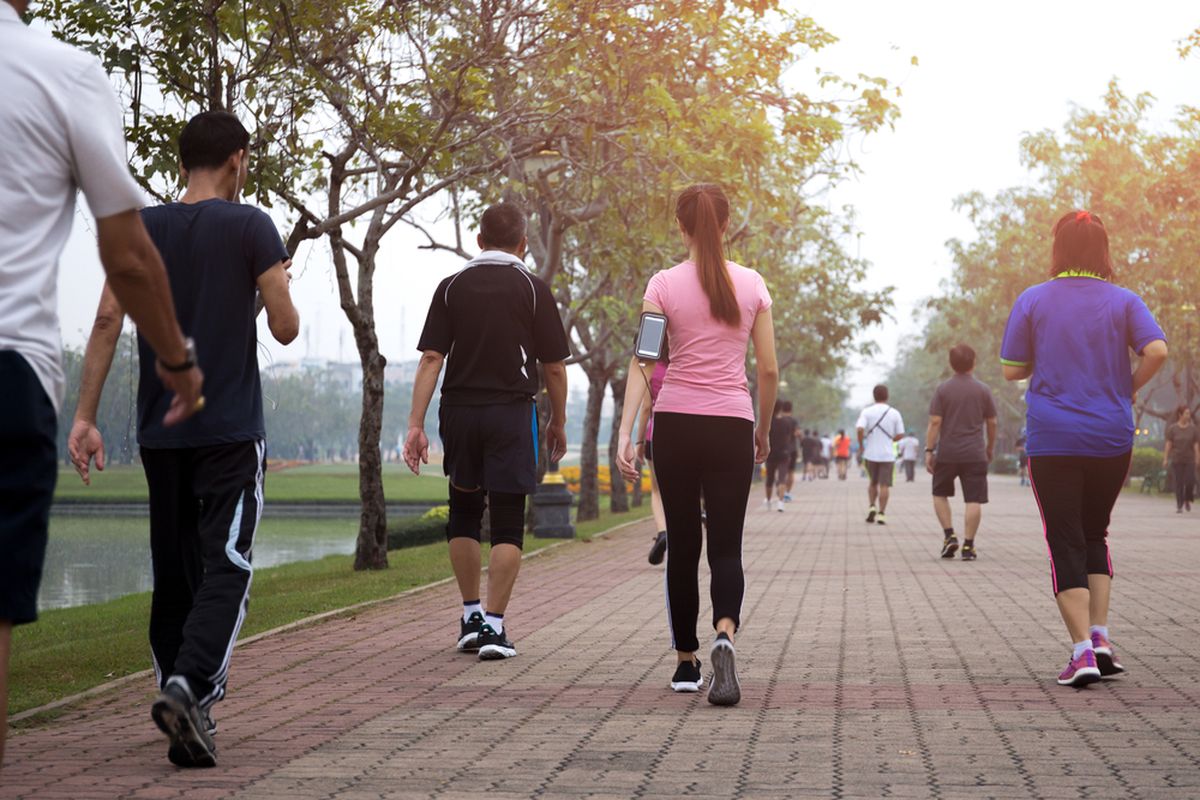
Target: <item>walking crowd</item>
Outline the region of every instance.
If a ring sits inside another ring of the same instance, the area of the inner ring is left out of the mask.
[[[96,220],[100,258],[107,276],[87,349],[68,452],[85,484],[106,458],[95,414],[126,313],[137,323],[141,361],[137,402],[138,440],[149,489],[153,595],[148,634],[159,693],[149,713],[166,736],[168,759],[181,767],[213,766],[218,758],[211,709],[226,694],[235,640],[246,615],[253,574],[252,551],[262,509],[266,448],[255,319],[263,308],[271,335],[285,345],[296,337],[300,319],[289,293],[290,257],[268,215],[240,201],[248,174],[250,134],[232,113],[204,112],[187,121],[176,143],[185,189],[179,201],[149,208],[128,169],[118,103],[96,59],[27,30],[17,15],[24,2],[0,2],[1,137],[0,232],[0,592],[0,722],[4,719],[11,627],[34,621],[56,470],[56,413],[63,396],[56,290],[58,261],[81,189]],[[866,523],[884,526],[897,463],[913,483],[922,447],[880,384],[849,435],[799,428],[791,401],[780,399],[770,292],[761,274],[726,258],[730,200],[716,184],[696,184],[678,194],[674,218],[685,260],[652,276],[642,298],[643,325],[663,320],[658,357],[632,356],[618,435],[618,464],[625,479],[640,480],[643,461],[651,466],[656,533],[648,561],[665,564],[666,630],[677,661],[668,686],[726,707],[741,700],[735,643],[742,622],[744,521],[756,465],[765,464],[764,506],[780,513],[791,499],[798,464],[803,482],[846,477],[855,448],[868,478]],[[553,293],[525,264],[527,218],[515,204],[489,206],[479,218],[478,255],[440,283],[428,306],[403,456],[414,474],[430,461],[425,417],[444,368],[438,425],[448,483],[448,553],[462,600],[452,647],[485,660],[508,660],[519,653],[506,612],[520,570],[527,496],[535,490],[540,456],[558,462],[566,452],[567,341]],[[1166,336],[1138,295],[1115,284],[1105,225],[1095,214],[1072,210],[1055,224],[1048,280],[1024,290],[1011,310],[1000,355],[1006,379],[1029,381],[1022,457],[1044,525],[1051,584],[1073,651],[1057,682],[1077,687],[1123,671],[1106,624],[1114,568],[1106,540],[1110,515],[1128,471],[1133,441],[1132,400],[1167,359]],[[932,394],[923,448],[944,557],[973,561],[998,434],[992,391],[974,377],[976,352],[960,344],[948,353],[953,374]],[[1178,508],[1190,510],[1200,437],[1186,407],[1168,433],[1163,465],[1174,470]],[[699,561],[703,548],[711,573],[711,639],[701,662]],[[950,503],[958,483],[965,504],[960,545]],[[490,550],[485,595],[481,576],[485,511]],[[535,399],[544,389],[550,418],[541,431]],[[752,351],[756,394],[749,391],[746,361]]]

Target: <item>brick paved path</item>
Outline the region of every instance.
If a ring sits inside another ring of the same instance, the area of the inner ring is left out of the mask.
[[[994,481],[975,564],[937,559],[940,536],[927,499],[927,480],[896,487],[888,528],[863,524],[863,480],[802,485],[785,513],[750,511],[745,550],[747,574],[744,627],[738,643],[744,700],[729,710],[666,689],[674,664],[665,636],[661,570],[645,564],[649,522],[590,544],[574,544],[527,563],[509,619],[521,656],[488,664],[453,652],[457,595],[446,585],[342,619],[260,640],[236,651],[229,699],[218,706],[220,768],[182,773],[166,763],[164,742],[148,718],[149,686],[126,687],[11,740],[0,796],[40,798],[384,798],[675,797],[1200,798],[1200,601],[1196,596],[1200,517],[1176,517],[1170,503],[1138,496],[1123,497],[1113,525],[1114,589],[1113,636],[1130,674],[1077,692],[1052,682],[1067,655],[1066,637],[1052,603],[1044,548],[1033,500],[1009,478]]]

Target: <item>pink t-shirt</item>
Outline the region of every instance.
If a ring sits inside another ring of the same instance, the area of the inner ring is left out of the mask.
[[[753,421],[755,417],[746,379],[745,362],[750,333],[758,313],[770,307],[772,302],[762,277],[756,271],[726,261],[739,307],[742,311],[740,325],[734,327],[718,321],[711,314],[709,301],[702,288],[695,263],[687,261],[672,268],[656,273],[649,283],[643,299],[662,309],[668,320],[667,334],[670,359],[662,389],[655,404],[655,411],[673,412],[697,415],[739,417]]]

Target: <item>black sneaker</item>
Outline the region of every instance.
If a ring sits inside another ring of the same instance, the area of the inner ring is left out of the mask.
[[[479,612],[473,612],[465,621],[460,619],[460,637],[457,643],[457,650],[461,652],[473,652],[479,649],[478,641],[481,630],[484,624],[484,616]]]
[[[651,565],[657,565],[663,562],[667,546],[667,535],[665,530],[659,531],[653,544],[649,552],[648,560]]]
[[[699,658],[693,661],[680,662],[670,683],[670,688],[676,692],[698,692],[704,683]]]
[[[953,536],[949,536],[944,539],[943,547],[941,551],[941,558],[945,559],[949,559],[953,558],[958,549],[958,543],[957,538]]]
[[[171,739],[167,757],[174,764],[181,767],[212,767],[216,765],[216,748],[212,735],[216,729],[209,716],[200,709],[190,688],[184,679],[178,676],[172,676],[152,706],[151,715],[156,724]]]
[[[713,680],[707,696],[708,701],[712,704],[729,706],[737,704],[740,700],[740,686],[736,670],[734,645],[725,633],[719,633],[710,650],[713,668]]]
[[[509,641],[503,631],[497,633],[491,626],[484,623],[478,635],[479,660],[495,660],[511,658],[516,656],[517,652],[513,643]]]
[[[964,561],[971,561],[976,560],[977,555],[973,544],[969,542],[964,542],[961,554],[961,559]]]
[[[877,511],[876,507],[871,507],[869,511],[865,521],[868,523],[874,523],[876,519]]]

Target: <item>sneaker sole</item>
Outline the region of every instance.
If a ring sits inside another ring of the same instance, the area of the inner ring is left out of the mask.
[[[673,681],[669,684],[672,691],[682,693],[694,693],[700,691],[703,685],[703,677],[698,682],[677,682]]]
[[[479,649],[478,655],[480,660],[501,660],[514,657],[518,654],[515,648],[505,647],[497,645],[486,645]]]
[[[1081,668],[1069,680],[1057,679],[1058,685],[1080,688],[1100,681],[1102,677],[1099,668]]]
[[[713,646],[710,653],[713,669],[713,676],[712,683],[707,696],[708,702],[715,705],[729,706],[737,704],[741,699],[740,685],[736,671],[735,652],[732,644],[724,641],[717,641]]]
[[[1126,669],[1114,660],[1110,652],[1103,652],[1095,650],[1098,668],[1102,677],[1109,677],[1124,673]]]
[[[207,768],[216,766],[215,748],[206,743],[201,735],[193,725],[186,708],[172,698],[163,696],[156,700],[151,709],[152,718],[160,730],[170,738],[168,757],[173,764],[187,768],[192,767]]]
[[[461,652],[473,652],[478,650],[477,642],[479,633],[471,633],[459,639],[457,645],[457,650]]]

